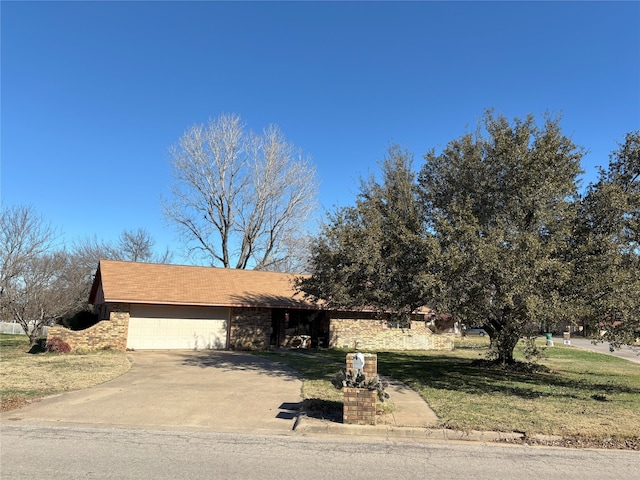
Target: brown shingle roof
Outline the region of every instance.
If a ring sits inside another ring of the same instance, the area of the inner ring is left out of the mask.
[[[299,275],[270,272],[208,267],[156,264],[101,260],[98,269],[90,295],[90,302],[94,304],[101,286],[105,302],[140,303],[178,305],[229,306],[287,308],[319,308],[315,305],[304,301],[301,295],[296,293],[293,282]]]

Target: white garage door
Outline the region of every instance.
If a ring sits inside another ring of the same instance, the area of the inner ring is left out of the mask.
[[[150,349],[226,349],[229,308],[205,307],[182,307],[139,305],[131,305],[127,342],[127,347],[135,350]]]

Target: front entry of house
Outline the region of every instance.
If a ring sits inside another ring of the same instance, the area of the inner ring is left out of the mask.
[[[286,309],[272,309],[272,324],[271,345],[278,347],[288,347],[295,346],[297,340],[301,337],[309,337],[311,347],[327,347],[329,335],[329,317],[327,312],[318,310]]]
[[[219,307],[169,306],[149,305],[141,305],[131,304],[127,341],[127,348],[135,350],[151,349],[156,350],[176,350],[225,349],[227,345],[227,335],[229,320],[229,308]]]

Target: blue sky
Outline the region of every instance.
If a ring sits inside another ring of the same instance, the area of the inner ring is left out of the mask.
[[[256,132],[275,122],[287,138],[312,157],[318,169],[320,204],[327,209],[353,203],[360,177],[374,171],[390,143],[399,143],[414,153],[416,170],[428,149],[438,150],[476,125],[487,107],[512,118],[532,113],[541,121],[544,111],[562,115],[562,130],[590,152],[583,161],[586,182],[595,179],[596,165],[606,165],[609,154],[629,131],[640,129],[640,2],[84,2],[1,2],[1,198],[3,206],[29,203],[62,232],[65,241],[91,236],[113,241],[123,229],[146,228],[156,240],[159,249],[180,247],[173,228],[164,223],[159,199],[171,183],[167,151],[188,127],[226,113],[236,113]]]

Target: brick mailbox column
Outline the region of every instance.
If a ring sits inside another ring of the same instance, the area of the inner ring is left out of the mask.
[[[363,372],[367,378],[377,375],[377,354],[364,353],[365,364],[363,369]],[[356,353],[348,353],[346,357],[346,371],[354,370],[353,363]]]
[[[376,407],[377,391],[364,388],[345,387],[343,390],[343,423],[348,424],[355,424],[376,425]],[[364,359],[365,362],[362,371],[367,379],[377,374],[377,355],[373,354],[365,354]],[[355,354],[351,353],[346,356],[346,371],[354,371],[354,362]]]

